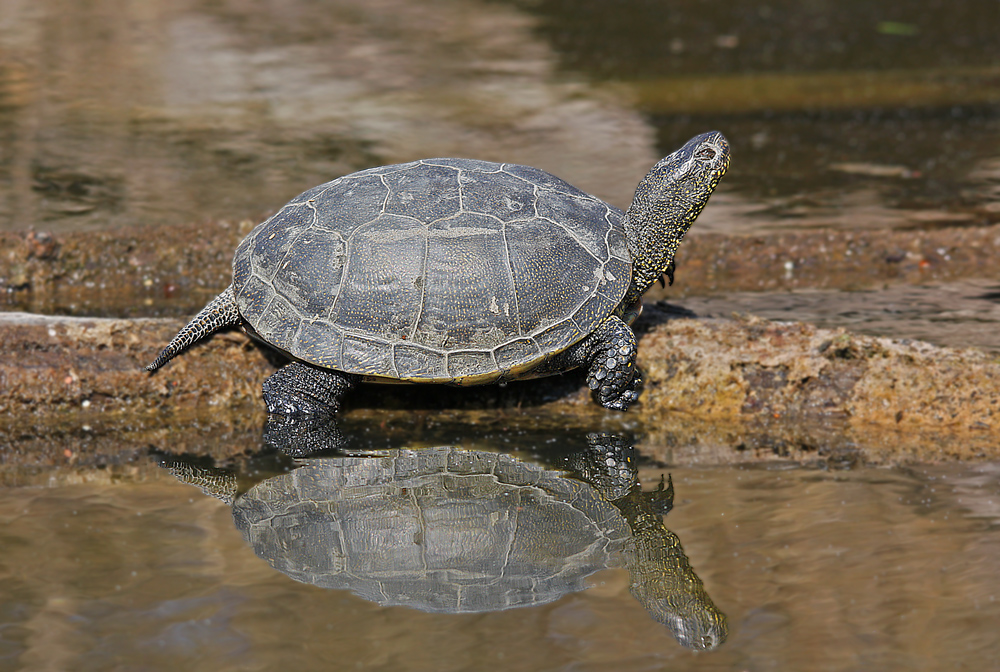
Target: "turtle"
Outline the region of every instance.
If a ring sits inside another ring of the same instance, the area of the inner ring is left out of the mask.
[[[654,620],[663,624],[683,646],[703,650],[715,648],[727,639],[727,618],[713,603],[686,556],[677,535],[664,527],[662,516],[673,506],[673,483],[643,493],[636,476],[634,448],[617,435],[590,434],[586,448],[561,459],[562,469],[524,461],[510,454],[448,446],[359,451],[353,454],[296,459],[291,470],[241,486],[237,473],[171,457],[158,457],[159,464],[180,479],[231,505],[235,525],[257,555],[294,580],[328,589],[347,590],[372,603],[442,613],[476,613],[542,605],[587,587],[586,577],[602,569],[625,564],[631,576],[630,590]]]
[[[257,227],[238,245],[233,261],[232,284],[207,304],[169,343],[146,369],[152,372],[202,338],[223,327],[240,326],[253,337],[289,356],[291,361],[263,382],[263,397],[269,413],[293,415],[337,412],[344,394],[360,381],[478,385],[557,374],[585,365],[594,401],[609,409],[624,411],[638,399],[643,377],[636,367],[637,343],[631,325],[640,310],[643,292],[666,276],[673,283],[677,247],[729,167],[729,144],[720,132],[700,134],[655,164],[639,185],[626,213],[536,167],[458,158],[425,159],[363,170],[304,191]]]

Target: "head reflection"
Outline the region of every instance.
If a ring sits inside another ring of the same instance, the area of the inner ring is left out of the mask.
[[[683,551],[678,537],[663,526],[663,516],[672,508],[674,492],[672,481],[644,493],[637,479],[635,451],[621,436],[592,433],[579,449],[560,457],[555,469],[524,461],[506,453],[466,450],[454,446],[373,451],[296,459],[294,468],[241,489],[236,473],[172,458],[159,461],[179,479],[231,504],[235,523],[256,554],[293,579],[326,588],[344,589],[382,606],[399,605],[432,612],[481,612],[544,604],[586,587],[585,578],[598,570],[623,564],[631,574],[631,594],[685,647],[706,651],[718,647],[728,637],[726,618],[714,605]],[[335,428],[319,429],[306,438],[302,427],[270,433],[267,443],[297,457],[325,445],[323,431],[339,449],[343,440]]]

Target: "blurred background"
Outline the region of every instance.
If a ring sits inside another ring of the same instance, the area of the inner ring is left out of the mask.
[[[356,169],[432,156],[463,156],[536,165],[625,208],[638,181],[653,162],[696,133],[715,128],[731,138],[733,168],[694,232],[750,233],[803,227],[908,228],[987,224],[1000,221],[1000,5],[994,0],[860,2],[600,0],[177,0],[0,0],[0,229],[62,232],[123,226],[160,227],[197,220],[262,218],[305,189]]]

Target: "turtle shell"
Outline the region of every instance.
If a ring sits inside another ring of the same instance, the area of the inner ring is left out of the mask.
[[[462,159],[430,159],[371,169],[348,175],[304,192],[255,229],[239,246],[234,257],[233,287],[240,314],[261,339],[306,363],[364,376],[427,382],[479,384],[529,375],[532,368],[587,336],[620,305],[631,280],[631,262],[626,248],[621,211],[537,168]]]
[[[546,603],[586,587],[585,577],[614,564],[631,528],[617,509],[586,483],[503,454],[445,447],[414,450],[389,450],[366,456],[305,459],[295,469],[258,483],[234,502],[234,521],[256,554],[295,580],[326,588],[343,589],[383,606],[398,605],[436,612],[480,612]]]

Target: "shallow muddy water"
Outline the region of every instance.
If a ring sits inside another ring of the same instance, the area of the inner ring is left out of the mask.
[[[234,524],[234,507],[179,481],[148,456],[127,468],[78,472],[55,470],[0,491],[3,552],[0,556],[0,669],[268,669],[292,665],[299,669],[467,670],[484,668],[539,670],[624,669],[775,670],[800,669],[850,670],[875,668],[885,670],[993,669],[1000,654],[994,626],[1000,617],[1000,581],[995,570],[1000,544],[1000,465],[982,464],[824,471],[785,465],[699,467],[649,464],[640,458],[639,477],[648,493],[668,471],[677,490],[673,508],[664,519],[716,607],[728,618],[728,639],[711,652],[684,649],[629,593],[629,574],[615,555],[584,580],[585,588],[541,605],[478,613],[432,613],[402,606],[379,606],[346,590],[325,589],[293,580],[257,556]],[[264,456],[232,463],[244,493],[252,484],[296,466],[289,459]],[[536,464],[566,448],[560,439],[547,447],[505,454],[504,459]],[[273,495],[259,499],[247,511],[276,500]],[[478,450],[497,449],[477,441]]]

